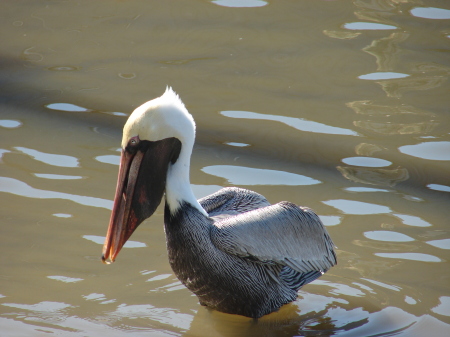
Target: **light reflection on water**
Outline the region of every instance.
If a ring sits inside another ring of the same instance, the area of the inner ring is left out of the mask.
[[[75,278],[63,276],[54,275],[52,276],[47,276],[47,278],[60,281],[66,283],[70,283],[82,281],[84,279],[79,278]]]
[[[415,7],[410,11],[412,15],[413,15],[417,17],[431,19],[436,19],[440,20],[445,19],[450,19],[450,10],[448,9],[439,8],[431,7]]]
[[[390,231],[369,231],[364,233],[364,236],[370,239],[375,240],[381,241],[398,242],[405,242],[414,241],[414,239],[404,234],[396,232]]]
[[[15,120],[0,120],[0,126],[6,128],[16,128],[21,126],[23,124],[19,121]]]
[[[71,305],[64,303],[45,301],[31,305],[22,304],[10,303],[2,303],[2,305],[16,308],[28,310],[32,311],[50,313],[60,311],[67,308],[71,307]]]
[[[347,191],[354,192],[390,192],[389,190],[385,189],[376,188],[362,187],[349,187],[344,189]]]
[[[439,258],[435,256],[429,254],[417,253],[375,253],[376,256],[395,259],[401,259],[418,261],[425,262],[441,262],[443,261]]]
[[[378,214],[384,214],[393,212],[389,207],[386,206],[369,203],[359,201],[351,200],[337,199],[339,200],[333,200],[323,201],[324,204],[331,206],[336,208],[345,214],[361,215]]]
[[[450,239],[442,239],[440,240],[433,240],[425,242],[427,243],[438,248],[445,249],[450,249]]]
[[[226,7],[244,8],[247,7],[260,7],[265,6],[269,3],[267,1],[259,0],[212,0],[211,2],[218,5]]]
[[[446,192],[450,192],[450,186],[447,186],[439,184],[429,184],[426,186],[430,189],[440,191]]]
[[[87,112],[92,110],[72,104],[68,103],[51,103],[46,106],[48,109],[64,111],[79,112]]]
[[[408,74],[404,74],[391,72],[376,72],[378,73],[373,73],[362,75],[361,74],[358,78],[366,80],[380,80],[389,79],[404,78],[409,76]]]
[[[51,215],[53,215],[53,216],[61,218],[69,218],[73,216],[71,214],[59,213],[55,213]]]
[[[109,200],[87,196],[76,195],[65,193],[47,190],[38,189],[34,188],[23,182],[12,178],[0,177],[0,192],[10,193],[21,196],[30,198],[45,199],[59,199],[70,200],[79,204],[89,206],[99,207],[108,209],[112,209],[113,202]]]
[[[401,220],[403,224],[411,226],[422,227],[429,227],[433,225],[417,216],[406,214],[393,214],[393,215]]]
[[[392,163],[389,161],[377,158],[365,157],[348,157],[350,158],[346,158],[342,159],[342,162],[346,164],[355,166],[372,167],[383,167],[390,166]]]
[[[350,30],[388,30],[397,29],[397,27],[390,25],[382,24],[378,23],[364,22],[353,22],[351,23],[346,23],[343,27]]]
[[[105,237],[101,236],[91,235],[83,235],[83,238],[98,244],[103,245],[105,241]],[[130,240],[128,240],[123,247],[126,248],[142,248],[147,246],[146,244],[141,242]]]
[[[32,149],[21,147],[15,147],[15,149],[24,153],[30,156],[34,159],[50,165],[62,167],[78,167],[79,165],[78,159],[70,156],[58,154],[46,153],[42,152]]]
[[[406,145],[399,147],[399,151],[408,155],[425,159],[429,160],[448,161],[450,160],[450,142],[443,141],[441,142],[426,142],[413,145]]]
[[[239,185],[286,185],[291,186],[320,184],[321,182],[315,179],[297,174],[275,170],[261,169],[230,165],[215,165],[213,166],[208,166],[203,168],[202,171],[209,174],[225,178],[229,183]]]
[[[303,119],[304,118],[297,118],[284,116],[274,115],[270,115],[253,112],[245,111],[222,111],[221,114],[227,117],[243,119],[252,119],[273,121],[277,121],[287,125],[301,131],[319,133],[339,135],[345,135],[358,136],[359,134],[352,130],[341,128]]]
[[[119,165],[120,163],[120,156],[112,155],[100,155],[102,156],[97,156],[95,159],[99,161],[99,162],[111,164],[115,165]]]
[[[45,174],[35,173],[34,175],[37,177],[47,179],[66,180],[81,179],[84,177],[80,176],[71,176],[67,175],[51,174]]]

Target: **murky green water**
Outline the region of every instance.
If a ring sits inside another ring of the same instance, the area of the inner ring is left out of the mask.
[[[450,5],[444,1],[256,1],[135,1],[5,1],[0,4],[1,67],[0,74],[0,255],[0,328],[2,336],[311,336],[450,336],[450,248],[449,216],[450,187],[449,87]],[[162,208],[139,228],[114,264],[106,267],[99,260],[111,208],[117,174],[121,129],[129,113],[140,104],[162,94],[168,84],[178,92],[197,122],[197,141],[192,160],[191,181],[198,198],[226,186],[242,186],[263,194],[274,203],[285,199],[317,210],[338,248],[339,264],[318,280],[301,289],[298,301],[255,323],[246,318],[207,311],[175,277],[168,264],[164,238]]]

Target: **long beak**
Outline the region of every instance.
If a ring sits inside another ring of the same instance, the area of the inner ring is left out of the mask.
[[[154,142],[146,141],[142,141],[140,147],[133,153],[126,150],[122,151],[115,196],[110,220],[102,253],[102,262],[109,264],[114,262],[122,247],[142,221],[149,217],[153,214],[160,202],[164,193],[167,170],[170,162],[175,162],[181,148],[181,144],[177,138],[168,138],[163,140]]]
[[[112,212],[105,241],[103,248],[102,261],[109,264],[108,259],[113,262],[121,249],[136,227],[136,217],[130,218],[131,205],[138,175],[144,153],[140,151],[133,155],[124,150],[122,150],[117,183]]]

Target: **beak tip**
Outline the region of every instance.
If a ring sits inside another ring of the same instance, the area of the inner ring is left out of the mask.
[[[102,263],[107,264],[107,265],[113,263],[114,261],[113,259],[109,257],[107,259],[103,253],[101,259]]]

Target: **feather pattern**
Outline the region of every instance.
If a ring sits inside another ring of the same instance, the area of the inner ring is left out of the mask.
[[[270,205],[270,204],[265,197],[253,191],[234,187],[228,187],[222,189],[217,192],[198,200],[200,204],[207,213],[212,217],[218,217],[215,219],[223,219],[230,216],[243,213]]]
[[[283,202],[272,205],[261,195],[252,191],[234,187],[223,189],[207,197],[200,199],[199,203],[210,216],[206,217],[193,206],[185,202],[176,213],[172,213],[166,205],[165,219],[166,233],[170,264],[178,278],[200,299],[200,303],[217,310],[256,318],[277,310],[283,305],[296,299],[298,289],[317,278],[337,262],[331,240],[317,215],[309,209],[299,207],[291,203]]]
[[[303,273],[314,271],[324,272],[336,264],[336,257],[333,249],[334,245],[319,218],[311,209],[298,206],[288,202],[281,202],[277,204],[251,210],[234,216],[230,216],[215,222],[211,234],[212,241],[218,248],[230,254],[254,259],[262,262],[279,264]],[[245,194],[246,189],[240,193]],[[233,205],[236,206],[236,199]]]

